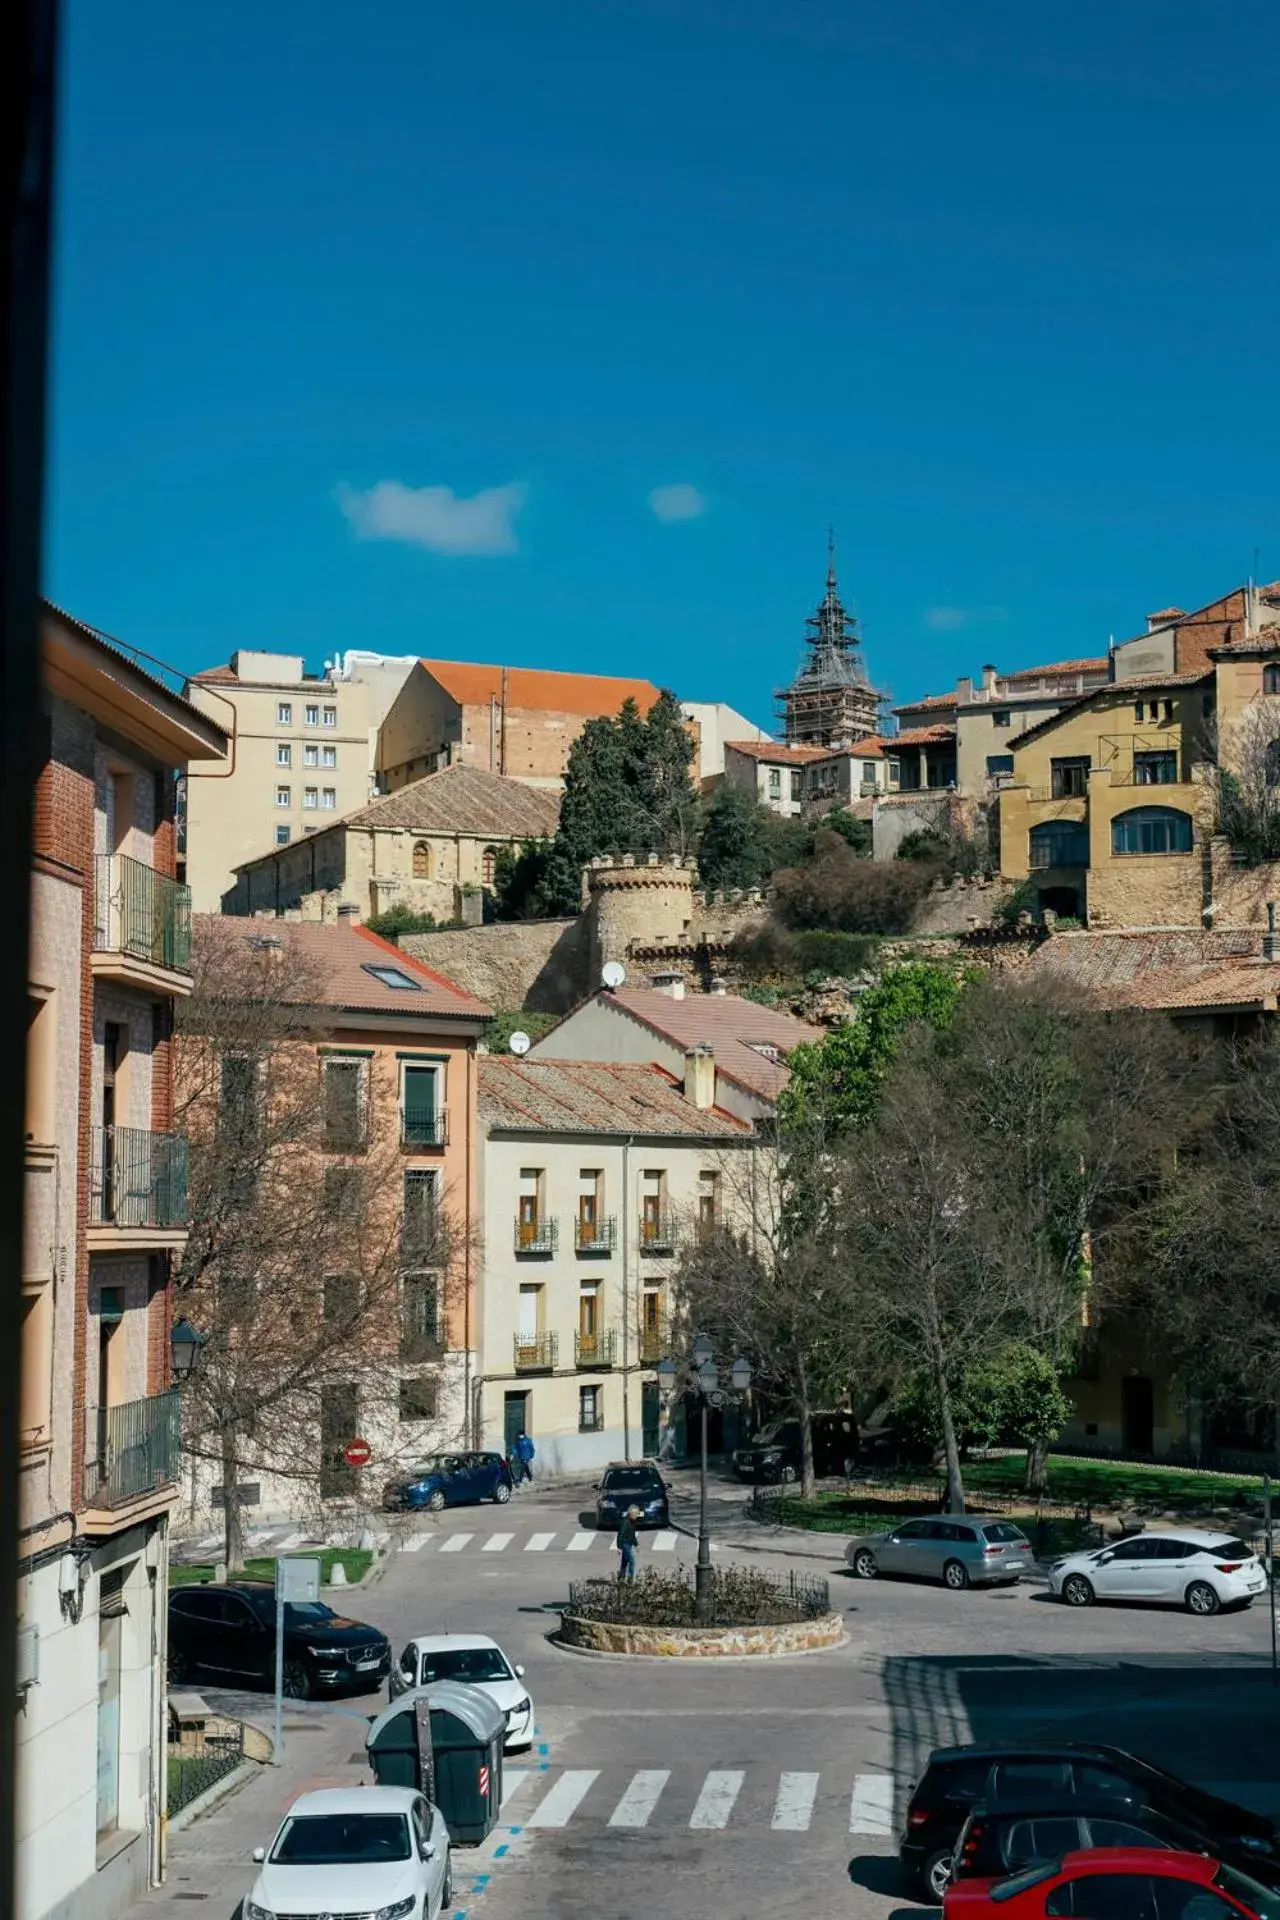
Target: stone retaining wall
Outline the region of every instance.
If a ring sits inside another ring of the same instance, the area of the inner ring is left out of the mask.
[[[561,1615],[560,1644],[577,1650],[624,1655],[643,1655],[678,1658],[775,1657],[837,1646],[844,1635],[842,1615],[833,1613],[789,1625],[697,1628],[621,1625],[565,1614]]]

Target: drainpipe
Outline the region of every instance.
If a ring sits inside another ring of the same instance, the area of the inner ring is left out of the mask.
[[[634,1135],[623,1141],[622,1156],[623,1220],[622,1265],[623,1325],[622,1332],[622,1371],[624,1438],[624,1460],[631,1462],[631,1451],[629,1375],[629,1359],[628,1350],[630,1318],[629,1256],[630,1189],[629,1178],[629,1151],[634,1143]]]

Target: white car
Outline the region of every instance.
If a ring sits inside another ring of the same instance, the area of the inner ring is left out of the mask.
[[[1266,1587],[1266,1570],[1245,1541],[1219,1532],[1172,1530],[1136,1534],[1098,1549],[1071,1555],[1053,1564],[1049,1576],[1049,1590],[1067,1604],[1079,1607],[1110,1599],[1183,1606],[1196,1615],[1211,1616],[1226,1607],[1247,1607]]]
[[[534,1706],[523,1682],[524,1666],[512,1663],[494,1640],[479,1634],[443,1634],[418,1637],[408,1642],[389,1677],[389,1697],[393,1699],[413,1688],[447,1680],[471,1685],[490,1695],[506,1715],[505,1752],[532,1746],[534,1731]]]
[[[371,1920],[432,1920],[451,1905],[453,1894],[449,1837],[443,1816],[418,1792],[409,1788],[321,1789],[301,1794],[286,1815],[269,1849],[256,1848],[253,1857],[261,1869],[243,1909],[244,1920],[274,1920],[355,1912]]]

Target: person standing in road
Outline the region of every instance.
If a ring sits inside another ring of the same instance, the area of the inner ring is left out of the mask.
[[[636,1570],[636,1554],[638,1539],[635,1521],[641,1517],[641,1508],[633,1505],[626,1510],[619,1522],[616,1544],[620,1555],[619,1580],[634,1581]]]
[[[514,1450],[515,1458],[519,1461],[521,1470],[520,1476],[523,1480],[532,1482],[532,1465],[536,1450],[531,1437],[522,1429],[516,1438]]]

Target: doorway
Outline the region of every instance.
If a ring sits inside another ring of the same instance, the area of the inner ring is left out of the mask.
[[[660,1412],[661,1402],[660,1387],[657,1381],[644,1380],[641,1384],[642,1450],[644,1457],[653,1458],[658,1456],[660,1447]]]
[[[1130,1376],[1123,1379],[1121,1385],[1122,1419],[1122,1445],[1125,1453],[1151,1456],[1154,1450],[1154,1387],[1152,1379],[1146,1376]]]
[[[529,1431],[528,1392],[517,1391],[504,1393],[504,1454],[509,1459],[514,1455],[515,1443],[520,1433]]]
[[[113,1832],[118,1827],[120,1776],[120,1702],[122,1625],[125,1608],[123,1592],[127,1569],[121,1568],[102,1574],[99,1583],[97,1752],[96,1761],[96,1831],[99,1836]]]

